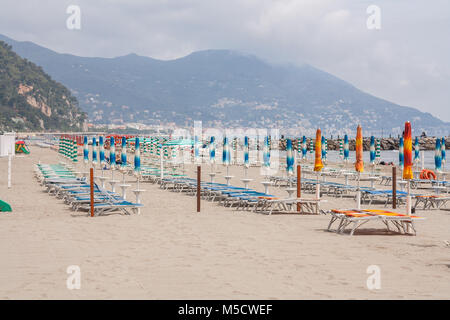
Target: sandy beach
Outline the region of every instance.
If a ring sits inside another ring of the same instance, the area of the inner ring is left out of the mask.
[[[0,213],[0,299],[450,299],[450,247],[444,243],[450,239],[450,211],[439,210],[415,212],[427,220],[417,222],[417,236],[375,233],[373,229],[383,229],[382,225],[373,223],[354,236],[340,235],[326,231],[330,217],[326,215],[263,215],[248,211],[239,211],[202,200],[202,210],[197,214],[195,197],[160,189],[156,184],[142,183],[140,187],[146,190],[142,197],[143,208],[140,215],[127,216],[118,214],[90,218],[83,212],[73,212],[60,200],[47,194],[32,175],[35,163],[55,163],[59,161],[56,151],[32,146],[30,155],[14,158],[12,173],[13,184],[11,190],[7,188],[7,158],[0,158],[0,198],[12,205],[13,213]],[[81,271],[81,289],[69,290],[66,285],[67,266],[78,265]],[[372,265],[379,266],[381,274],[381,289],[369,290],[366,284],[368,277],[367,268]],[[325,197],[324,209],[354,207],[353,199]],[[255,179],[249,186],[261,191],[259,168],[250,168],[249,176]],[[234,177],[232,184],[242,186],[243,167],[232,167],[230,171]],[[128,191],[128,199],[134,199],[135,178],[129,175],[126,182],[133,185]],[[270,192],[278,196],[287,196],[285,189],[271,187]],[[205,164],[203,180],[209,181],[209,165]],[[219,174],[216,181],[226,182]],[[190,166],[187,171],[194,176]],[[405,212],[403,207],[396,212]]]

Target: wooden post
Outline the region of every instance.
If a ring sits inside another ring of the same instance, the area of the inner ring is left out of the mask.
[[[94,217],[94,169],[92,168],[90,168],[90,205],[91,217]]]
[[[396,205],[397,205],[396,201],[396,197],[397,181],[396,167],[394,165],[392,168],[392,204],[393,209],[396,209]]]
[[[197,212],[200,212],[200,206],[201,186],[201,166],[197,166]]]
[[[301,166],[299,165],[297,165],[297,198],[300,198],[301,196]],[[297,211],[300,212],[301,212],[301,203],[297,203]]]

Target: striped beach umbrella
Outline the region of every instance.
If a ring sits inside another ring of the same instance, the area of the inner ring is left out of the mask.
[[[138,137],[136,137],[135,140],[135,146],[134,163],[134,172],[138,174],[139,174],[140,170],[141,170],[140,157],[140,141]]]
[[[442,154],[441,143],[441,139],[439,138],[436,139],[435,152],[435,170],[439,172],[441,171],[442,167]]]
[[[380,139],[376,139],[376,158],[378,162],[381,157],[381,144]]]
[[[361,173],[364,171],[363,152],[363,142],[362,127],[358,124],[355,145],[356,156],[355,169],[357,172]]]
[[[322,136],[321,139],[321,152],[322,154],[321,153],[322,160],[326,160],[326,140],[324,136]]]
[[[270,145],[269,136],[266,136],[264,141],[263,154],[263,163],[266,168],[270,167]]]
[[[315,160],[314,167],[314,171],[318,172],[322,170],[323,166],[322,160],[322,156],[321,137],[321,130],[317,128],[316,135],[315,154]]]
[[[411,129],[411,125],[409,121],[405,123],[404,138],[404,162],[403,179],[413,179],[413,174],[412,167],[413,163],[412,154],[412,142]]]
[[[93,137],[92,142],[92,162],[94,165],[97,164],[98,160],[97,162],[97,142],[96,137]]]
[[[307,143],[306,138],[307,137],[303,136],[302,143],[302,159],[306,159],[307,155]]]
[[[444,137],[443,137],[441,141],[441,154],[442,164],[444,167],[446,160],[446,141]]]
[[[292,147],[292,141],[291,139],[287,139],[286,144],[286,159],[287,165],[286,170],[289,175],[292,175],[294,171],[294,159]]]
[[[110,161],[110,166],[113,170],[115,168],[116,162],[115,144],[115,139],[112,135],[110,138],[110,151],[109,155]]]
[[[414,160],[415,162],[419,162],[420,160],[420,151],[419,140],[417,136],[415,137],[414,150]]]
[[[339,142],[339,156],[342,160],[344,155],[343,145],[343,141],[340,137]]]
[[[211,135],[209,147],[210,161],[211,164],[215,163],[215,137]]]
[[[299,138],[297,140],[297,152],[299,155],[299,157],[302,153],[302,140],[303,139]]]
[[[230,149],[229,142],[227,137],[224,137],[223,141],[223,145],[222,160],[223,165],[229,166],[230,164],[231,159],[230,158]]]
[[[399,143],[399,165],[402,169],[404,166],[404,141],[403,137],[401,137]]]
[[[249,167],[249,139],[246,135],[244,138],[244,166]]]
[[[122,137],[122,142],[121,159],[121,167],[124,168],[127,166],[127,152],[126,137]]]
[[[371,136],[370,141],[370,162],[371,164],[375,164],[376,155],[375,150],[375,137],[373,136]]]
[[[89,161],[89,153],[88,144],[88,140],[87,136],[84,136],[83,145],[83,160],[86,165]]]
[[[103,166],[105,163],[105,157],[104,142],[104,138],[103,136],[99,136],[99,160],[101,165]]]
[[[314,153],[314,145],[312,137],[311,139],[310,137],[309,150],[311,154]]]
[[[348,136],[347,133],[344,137],[344,161],[347,162],[349,161],[349,143]]]
[[[72,156],[71,158],[72,162],[77,163],[78,161],[78,157],[77,144],[76,139],[73,139],[72,144]]]

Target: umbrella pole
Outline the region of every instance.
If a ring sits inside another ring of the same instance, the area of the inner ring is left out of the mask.
[[[358,176],[357,191],[356,199],[357,203],[357,209],[360,210],[361,208],[361,201],[360,196],[361,198],[360,189],[360,172],[358,172]]]
[[[317,172],[316,175],[316,199],[319,200],[320,198],[320,183],[319,172]]]

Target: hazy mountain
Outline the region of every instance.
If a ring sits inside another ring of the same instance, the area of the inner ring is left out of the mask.
[[[49,130],[53,129],[60,130],[79,130],[87,116],[78,107],[76,98],[72,96],[70,91],[62,85],[51,79],[42,69],[33,63],[22,58],[11,50],[11,46],[0,40],[0,131],[8,131]]]
[[[130,122],[156,123],[160,121],[191,125],[193,120],[204,120],[204,126],[211,125],[228,127],[232,126],[310,128],[321,127],[325,132],[333,133],[349,127],[353,132],[357,124],[361,123],[364,129],[373,133],[384,130],[385,134],[403,126],[405,120],[411,120],[416,133],[424,129],[429,135],[433,131],[449,132],[450,124],[410,107],[403,107],[360,91],[349,83],[311,66],[274,65],[253,56],[225,50],[212,50],[196,52],[177,60],[163,61],[131,54],[115,58],[89,58],[57,53],[29,42],[19,42],[0,36],[13,46],[20,55],[41,66],[55,79],[70,88],[80,102],[80,107],[88,113],[91,120],[97,123]]]

